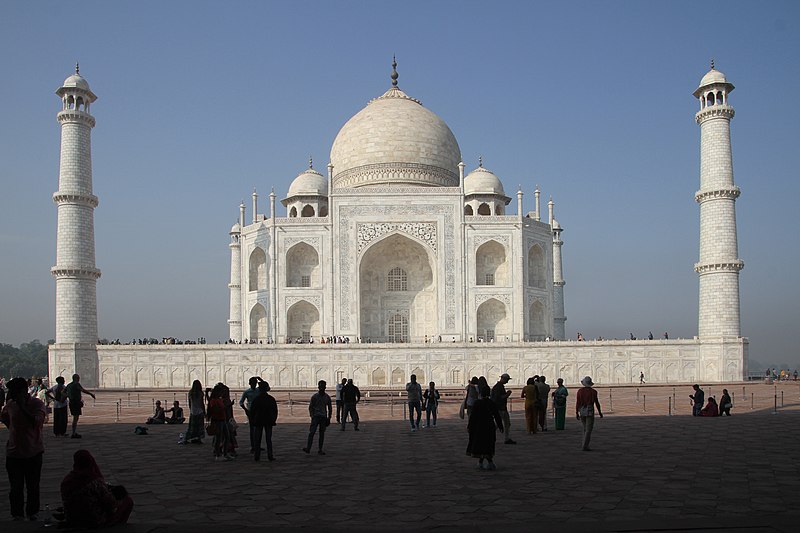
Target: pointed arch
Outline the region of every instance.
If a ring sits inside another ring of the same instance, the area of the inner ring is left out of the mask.
[[[301,300],[290,307],[287,311],[286,321],[287,327],[287,337],[290,339],[302,339],[304,343],[309,341],[310,337],[320,337],[320,318],[318,309],[312,304],[304,300]]]
[[[405,375],[403,371],[399,368],[395,368],[392,372],[391,377],[391,385],[405,384]]]
[[[266,255],[263,249],[257,246],[250,254],[249,263],[249,274],[248,278],[249,282],[249,290],[252,291],[262,290],[266,289],[267,274],[266,271]]]
[[[472,216],[474,212],[473,213],[473,208],[471,205],[467,204],[465,207],[465,215],[470,216]]]
[[[377,368],[373,370],[371,377],[372,379],[372,385],[381,386],[386,384],[386,374],[383,368]]]
[[[304,242],[300,242],[291,247],[286,253],[286,287],[319,287],[321,283],[320,276],[319,255],[316,249]]]
[[[508,313],[505,304],[494,298],[490,298],[479,306],[477,310],[477,333],[479,338],[486,342],[490,342],[497,338],[502,338],[511,334],[511,325]]]
[[[528,268],[528,286],[543,289],[546,287],[546,280],[545,253],[541,246],[537,243],[532,246],[528,252],[527,264]]]
[[[297,209],[294,205],[289,211],[288,216],[291,218],[296,218],[298,215]]]
[[[491,215],[491,210],[490,206],[486,203],[481,203],[479,207],[478,206],[477,214],[483,216],[487,216]]]
[[[257,342],[260,340],[266,340],[268,336],[268,332],[267,315],[265,307],[261,303],[256,303],[250,311],[250,331],[249,340]]]
[[[476,271],[476,285],[495,285],[504,286],[508,285],[507,272],[508,268],[505,247],[495,240],[489,240],[477,249],[475,265]]]
[[[545,305],[539,300],[535,300],[529,308],[529,330],[528,335],[530,340],[539,341],[544,341],[548,334],[545,316]]]
[[[315,215],[315,211],[313,206],[311,205],[305,205],[302,210],[300,216],[303,217],[314,217]]]

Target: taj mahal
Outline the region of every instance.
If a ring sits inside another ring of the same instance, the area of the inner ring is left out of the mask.
[[[632,383],[645,371],[650,382],[739,381],[747,374],[748,340],[740,335],[738,250],[735,207],[739,192],[733,181],[730,126],[734,113],[728,98],[734,87],[713,65],[693,93],[700,106],[694,118],[700,127],[700,186],[694,197],[700,208],[699,307],[698,335],[691,339],[567,341],[561,227],[555,216],[552,198],[541,211],[541,191],[535,187],[532,209],[525,210],[521,188],[509,196],[501,179],[482,164],[468,171],[454,134],[442,119],[398,87],[397,63],[392,61],[391,86],[348,120],[333,141],[328,166],[318,170],[310,160],[281,198],[272,190],[267,207],[260,210],[256,190],[249,210],[242,202],[236,223],[230,228],[229,341],[223,344],[177,345],[98,345],[96,290],[100,271],[95,264],[94,212],[99,200],[92,192],[91,131],[96,121],[90,110],[97,97],[77,69],[56,92],[63,106],[57,116],[62,132],[58,190],[53,196],[58,212],[56,278],[56,338],[49,355],[50,376],[81,374],[84,385],[102,388],[187,388],[194,379],[243,387],[251,375],[262,375],[276,387],[313,388],[317,381],[352,377],[359,386],[380,389],[404,384],[412,373],[443,386],[462,386],[473,374],[493,378],[505,372],[520,377],[542,374],[576,384],[587,373],[599,384]]]

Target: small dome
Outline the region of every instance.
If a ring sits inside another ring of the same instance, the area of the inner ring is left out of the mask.
[[[712,84],[717,83],[728,83],[725,74],[713,68],[702,78],[699,86],[701,87]]]
[[[552,226],[553,231],[554,230],[560,230],[561,228],[561,227],[560,223],[556,220],[554,218]]]
[[[236,234],[240,233],[240,226],[238,222],[231,227],[230,234]]]
[[[494,173],[482,167],[479,167],[468,174],[464,179],[464,191],[466,195],[483,194],[497,194],[505,196],[505,193],[501,181]]]
[[[72,88],[72,87],[90,91],[90,87],[86,79],[78,74],[74,74],[66,78],[62,86],[66,88]]]
[[[290,185],[287,196],[289,198],[296,196],[328,196],[328,179],[311,167],[297,176]]]

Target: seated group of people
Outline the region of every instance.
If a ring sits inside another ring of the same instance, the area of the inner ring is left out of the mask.
[[[711,417],[722,416],[724,415],[731,416],[730,411],[732,404],[731,398],[728,393],[727,389],[723,389],[723,394],[719,403],[719,405],[713,396],[709,397],[707,404],[700,411],[700,416]]]
[[[166,410],[163,408],[160,400],[156,400],[154,414],[146,420],[146,424],[180,424],[184,422],[185,418],[183,412],[183,408],[179,406],[179,401],[174,401],[172,408]],[[172,413],[169,418],[166,417],[166,413]]]

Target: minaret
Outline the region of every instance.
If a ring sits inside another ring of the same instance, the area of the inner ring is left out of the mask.
[[[700,206],[700,232],[699,261],[694,267],[699,276],[699,317],[698,334],[700,338],[729,336],[740,337],[739,272],[745,264],[738,258],[738,253],[735,202],[741,191],[734,185],[730,137],[730,121],[734,115],[734,110],[729,104],[729,94],[734,88],[722,72],[715,69],[712,60],[711,69],[702,79],[698,88],[693,94],[700,101],[700,110],[696,114],[695,118],[701,129],[700,189],[694,197]]]
[[[549,204],[552,221],[551,226],[553,238],[553,311],[554,330],[553,335],[555,340],[566,340],[565,325],[566,321],[564,299],[564,288],[565,282],[563,278],[562,261],[561,249],[563,244],[561,237],[562,228],[556,219],[552,218],[553,208],[552,199]]]
[[[229,245],[231,256],[231,270],[229,288],[230,293],[229,326],[229,338],[237,342],[242,342],[242,329],[241,310],[242,306],[241,281],[241,247],[240,243],[241,231],[240,225],[237,221],[230,230],[231,241]]]
[[[61,128],[61,149],[58,191],[52,195],[57,208],[57,248],[56,265],[50,270],[56,281],[56,329],[55,344],[50,351],[50,375],[54,378],[62,373],[79,373],[86,388],[97,387],[99,383],[97,349],[98,334],[96,294],[96,283],[101,274],[95,265],[94,222],[94,210],[99,203],[92,191],[91,132],[96,120],[90,113],[90,106],[97,98],[81,75],[77,64],[75,74],[68,77],[56,92],[62,101],[62,110],[56,115]]]

